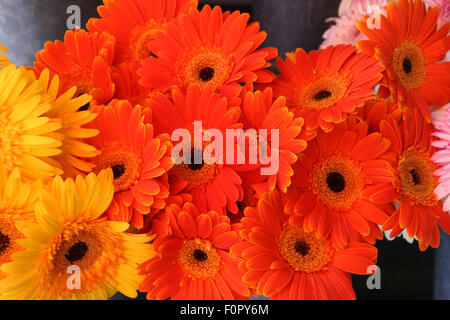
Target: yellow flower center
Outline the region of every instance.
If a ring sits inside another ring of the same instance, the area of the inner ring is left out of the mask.
[[[187,240],[183,245],[180,250],[178,261],[184,273],[193,279],[199,279],[214,278],[217,273],[222,267],[222,260],[213,246],[210,241],[197,238],[193,240]]]
[[[113,172],[114,180],[115,192],[126,190],[138,180],[141,166],[142,160],[137,152],[131,148],[120,144],[115,143],[101,150],[101,154],[94,160],[96,167],[95,171],[98,173],[104,169],[111,168]]]
[[[308,273],[320,271],[330,262],[334,252],[325,238],[317,238],[314,232],[306,233],[301,226],[288,225],[290,226],[285,227],[280,237],[279,243],[279,247],[281,254],[295,271]]]
[[[420,87],[425,78],[425,61],[421,50],[418,46],[411,42],[405,40],[393,51],[393,57],[392,62],[394,71],[400,83],[408,90]]]
[[[417,203],[422,205],[431,206],[435,204],[437,200],[433,191],[436,184],[435,177],[433,176],[434,166],[429,159],[429,153],[420,149],[421,148],[412,147],[403,154],[399,161],[398,168],[400,181],[395,184],[396,189],[402,194],[409,197]]]
[[[328,74],[320,77],[313,82],[302,87],[297,90],[297,106],[302,110],[319,110],[327,108],[331,106],[343,98],[347,91],[347,88],[350,81],[350,76],[338,74]]]
[[[220,48],[212,47],[201,47],[194,50],[184,53],[176,63],[175,67],[177,71],[177,75],[176,75],[179,85],[185,89],[191,85],[196,85],[201,88],[203,88],[208,85],[212,86],[214,88],[218,88],[224,84],[229,78],[233,67],[233,63],[229,54]]]
[[[361,197],[364,184],[360,166],[355,161],[340,155],[334,155],[327,158],[315,165],[311,173],[312,181],[312,190],[323,204],[336,211],[345,211],[351,208],[354,202]]]

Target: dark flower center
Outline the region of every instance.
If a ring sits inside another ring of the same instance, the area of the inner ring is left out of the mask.
[[[302,240],[298,240],[295,245],[294,247],[295,251],[303,257],[304,256],[308,255],[311,249],[309,245],[306,241]]]
[[[200,70],[199,78],[204,82],[207,82],[211,80],[214,77],[215,71],[213,68],[209,67],[206,67]]]
[[[413,168],[410,172],[410,173],[412,180],[413,184],[417,186],[418,185],[421,183],[421,177],[418,171],[414,169]]]
[[[86,243],[82,241],[77,242],[71,246],[65,255],[66,260],[72,264],[76,261],[82,260],[88,250],[88,247]]]
[[[403,68],[405,73],[408,74],[412,71],[412,63],[410,59],[411,58],[405,57],[403,60]]]
[[[341,173],[337,172],[330,172],[327,177],[326,181],[330,190],[331,190],[336,193],[342,192],[345,189],[346,185],[345,179]]]
[[[319,92],[315,94],[314,99],[318,101],[320,101],[328,98],[332,95],[330,91],[326,90],[323,90],[319,91]]]
[[[192,149],[191,152],[191,163],[187,165],[189,169],[195,171],[201,170],[203,167],[203,154],[202,150],[196,149]],[[201,159],[199,163],[195,161],[196,159],[197,158]]]
[[[2,255],[9,247],[11,243],[9,236],[2,233],[0,229],[0,255]]]
[[[88,103],[84,105],[77,110],[79,112],[88,110],[90,106],[90,103]]]
[[[116,164],[118,165],[114,165],[112,168],[114,179],[118,179],[119,178],[124,174],[126,170],[125,166],[121,164]]]
[[[196,260],[200,262],[203,262],[207,260],[208,259],[208,255],[203,251],[199,249],[195,249],[193,255]]]

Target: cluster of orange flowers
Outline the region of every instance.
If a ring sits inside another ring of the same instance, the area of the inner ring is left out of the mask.
[[[418,240],[420,250],[439,247],[440,227],[450,234],[450,217],[434,193],[439,179],[432,174],[439,167],[433,161],[431,110],[447,104],[450,96],[450,62],[442,62],[450,47],[449,22],[437,29],[439,8],[427,8],[422,0],[389,1],[378,29],[368,25],[363,16],[357,26],[367,38],[354,45],[342,44],[307,53],[300,48],[281,59],[276,48],[262,47],[267,35],[246,13],[222,11],[219,6],[198,8],[197,0],[107,0],[98,8],[99,18],[89,20],[86,30],[66,31],[64,41],[48,42],[37,55],[33,68],[16,67],[0,57],[4,68],[0,70],[0,143],[3,166],[0,179],[0,297],[10,299],[104,299],[119,291],[133,298],[138,290],[147,293],[147,299],[248,299],[252,295],[262,295],[276,299],[356,299],[349,274],[370,274],[377,257],[376,240],[382,240],[384,230],[395,236],[403,232]],[[202,121],[202,130],[255,129],[279,130],[279,146],[268,151],[279,154],[279,172],[265,177],[259,170],[268,164],[174,163],[172,133],[179,128],[195,133],[194,121]],[[81,288],[66,286],[68,266],[80,266]],[[274,57],[280,74],[270,71]]]

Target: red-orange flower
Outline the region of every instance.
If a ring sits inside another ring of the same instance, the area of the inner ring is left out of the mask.
[[[369,274],[368,267],[375,263],[377,256],[377,249],[369,244],[353,242],[341,250],[336,250],[330,242],[329,238],[317,235],[312,231],[305,231],[298,218],[290,219],[283,209],[283,199],[279,191],[275,190],[263,195],[258,204],[258,208],[248,208],[242,221],[244,228],[242,234],[244,238],[230,249],[233,254],[242,256],[246,261],[240,266],[245,272],[242,280],[252,288],[256,289],[256,293],[276,300],[355,299],[355,295],[349,273],[362,274]]]
[[[132,63],[148,57],[154,55],[150,47],[155,40],[155,34],[165,30],[167,23],[173,20],[179,15],[186,12],[191,8],[197,6],[197,0],[134,0],[105,0],[103,5],[98,7],[98,12],[101,18],[93,18],[89,20],[87,27],[89,31],[107,32],[115,37],[117,44],[117,48],[114,63],[116,65],[123,63]]]
[[[382,137],[378,132],[367,134],[368,128],[365,122],[355,123],[355,119],[350,118],[345,122],[338,125],[331,133],[319,132],[316,139],[308,143],[308,147],[304,153],[299,156],[299,160],[294,166],[295,173],[292,179],[292,186],[286,195],[289,199],[286,205],[287,212],[296,214],[303,219],[304,230],[308,232],[315,230],[317,236],[331,236],[331,241],[338,247],[345,247],[347,243],[364,240],[373,243],[382,236],[379,226],[386,222],[388,216],[385,211],[390,209],[391,199],[385,199],[380,193],[391,185],[393,178],[389,161],[381,159],[390,146],[390,141]]]
[[[183,159],[187,160],[190,153],[191,159],[175,165],[169,172],[169,183],[175,185],[177,189],[192,194],[193,202],[202,212],[212,210],[223,213],[227,210],[234,213],[238,212],[237,202],[242,194],[240,177],[236,171],[236,166],[226,163],[227,146],[226,135],[226,130],[241,128],[242,124],[238,123],[240,112],[239,107],[227,107],[227,100],[212,91],[211,86],[202,90],[197,87],[190,87],[185,94],[178,88],[174,87],[172,91],[172,100],[160,94],[152,98],[150,102],[150,106],[153,112],[153,121],[156,133],[172,135],[177,129],[185,129],[189,134],[189,141],[184,138],[177,137],[179,142],[174,141],[174,145]],[[223,137],[223,158],[219,157],[218,150],[207,148],[212,145],[219,147],[219,142],[209,135],[208,129],[218,130]],[[196,137],[200,138],[200,145],[195,144]],[[202,138],[211,138],[211,142],[205,142]],[[184,152],[185,148],[189,149],[189,155]],[[196,127],[194,122],[201,125],[201,127]],[[199,161],[194,162],[196,154]],[[232,142],[233,148],[235,147],[236,142]]]
[[[438,178],[432,174],[438,168],[430,159],[436,150],[431,144],[432,125],[426,123],[418,109],[407,110],[403,119],[399,124],[395,118],[389,117],[381,122],[381,133],[392,142],[388,155],[395,170],[395,179],[389,189],[380,190],[380,196],[387,199],[396,200],[400,206],[383,226],[383,231],[392,229],[390,236],[395,237],[405,229],[410,238],[418,237],[420,251],[424,250],[429,246],[435,248],[439,246],[440,236],[438,225],[446,232],[450,234],[450,215],[442,210],[442,203],[438,200],[434,190],[438,184]]]
[[[359,108],[363,106],[364,102],[374,97],[374,87],[382,78],[382,68],[374,58],[356,52],[355,47],[350,45],[339,45],[335,47],[330,46],[323,50],[313,51],[308,54],[303,49],[297,49],[294,54],[288,54],[286,61],[278,57],[277,64],[281,74],[273,83],[273,87],[275,96],[286,96],[288,107],[294,110],[296,115],[305,118],[306,129],[313,132],[319,127],[328,132],[332,130],[335,124],[346,120],[348,114],[356,114]]]
[[[143,228],[143,216],[149,213],[151,208],[162,209],[166,206],[165,200],[169,195],[169,188],[166,181],[163,177],[173,165],[171,157],[172,146],[169,135],[154,135],[152,124],[144,123],[140,106],[132,107],[129,102],[113,100],[108,106],[101,106],[94,109],[98,113],[98,117],[88,125],[99,130],[100,134],[96,137],[89,140],[102,154],[92,159],[92,163],[96,165],[94,171],[99,172],[106,168],[112,168],[114,175],[115,196],[107,212],[109,220],[130,222],[137,228]]]
[[[201,88],[211,86],[230,99],[235,98],[240,94],[241,90],[239,83],[252,82],[266,83],[272,81],[275,77],[273,73],[266,69],[271,64],[267,61],[277,56],[277,50],[273,48],[259,48],[266,37],[266,33],[259,31],[259,23],[247,24],[250,16],[246,13],[241,14],[239,11],[222,13],[221,8],[217,6],[212,9],[207,5],[200,11],[192,8],[188,14],[180,17],[177,24],[173,23],[167,25],[166,32],[156,34],[156,40],[152,46],[152,50],[158,58],[153,57],[142,61],[142,67],[138,72],[141,77],[141,84],[148,87],[162,89],[175,85],[185,90],[191,85],[196,85]]]
[[[379,132],[380,122],[385,119],[389,114],[400,120],[402,113],[397,104],[392,101],[392,99],[387,100],[378,97],[377,99],[370,100],[365,103],[364,107],[359,109],[356,117],[361,120],[367,122],[369,130],[367,131],[370,133],[375,132]]]
[[[114,91],[114,86],[111,79],[111,72],[110,67],[114,58],[115,41],[114,37],[106,33],[89,33],[83,30],[77,30],[73,31],[69,30],[65,33],[64,41],[47,42],[42,50],[36,54],[36,61],[34,63],[34,70],[38,78],[43,69],[49,68],[51,75],[58,74],[60,81],[59,95],[63,94],[73,87],[77,87],[76,97],[82,94],[89,94],[93,97],[91,103],[100,105],[106,103],[112,98]]]
[[[267,152],[269,156],[274,153],[278,153],[278,169],[276,173],[266,176],[267,190],[272,190],[277,186],[285,193],[288,187],[291,183],[291,178],[294,173],[291,166],[297,161],[297,155],[305,150],[307,145],[305,139],[305,135],[302,131],[304,122],[303,118],[297,117],[286,108],[286,99],[282,96],[274,100],[273,93],[271,88],[266,88],[263,92],[259,91],[254,92],[250,91],[246,91],[243,95],[241,108],[242,112],[241,119],[244,125],[244,130],[254,130],[259,133],[258,138],[259,143],[267,144]],[[276,168],[275,163],[269,163],[261,166],[260,171],[269,167]],[[266,130],[266,137],[261,136],[261,130]],[[273,129],[277,136],[273,138],[272,133]]]
[[[404,108],[415,107],[419,108],[426,121],[431,122],[430,104],[441,106],[447,103],[450,98],[450,62],[439,63],[445,56],[450,47],[450,38],[448,34],[450,27],[450,22],[444,25],[437,31],[437,22],[439,15],[439,7],[427,9],[422,0],[401,0],[389,2],[386,11],[388,16],[380,15],[380,28],[370,28],[364,20],[356,25],[369,39],[358,42],[357,47],[361,51],[378,59],[386,69],[385,76],[383,82],[390,89],[392,98]]]
[[[239,270],[240,259],[231,255],[228,250],[238,239],[237,231],[232,231],[229,220],[226,216],[220,215],[216,212],[201,213],[192,203],[188,203],[183,206],[173,205],[166,208],[166,220],[170,226],[171,234],[165,237],[154,241],[154,248],[160,255],[140,265],[140,273],[147,276],[140,286],[140,291],[146,292],[149,300],[161,300],[169,298],[173,300],[221,300],[248,299],[250,293],[246,285],[242,281],[243,272]]]

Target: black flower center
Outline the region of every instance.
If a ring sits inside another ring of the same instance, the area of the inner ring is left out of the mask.
[[[417,186],[418,185],[421,183],[421,177],[418,171],[414,169],[410,170],[410,173],[413,184]]]
[[[121,164],[116,164],[118,165],[114,165],[112,168],[114,179],[118,179],[119,178],[124,174],[126,170],[125,166]]]
[[[315,94],[314,99],[318,101],[320,101],[328,98],[332,95],[330,91],[326,90],[323,90],[319,91],[319,92]]]
[[[88,103],[84,105],[77,110],[79,112],[88,110],[90,106],[90,103]]]
[[[2,255],[9,247],[11,243],[10,239],[8,235],[2,233],[0,229],[0,255]]]
[[[195,258],[197,261],[202,262],[206,261],[208,259],[208,255],[202,250],[198,249],[195,249],[193,253],[194,258]]]
[[[412,63],[410,59],[411,58],[405,57],[403,60],[403,68],[405,73],[408,74],[412,71]]]
[[[202,150],[196,149],[192,149],[191,152],[191,163],[187,165],[190,170],[197,171],[202,169],[204,164],[203,161],[203,154]],[[196,158],[201,159],[200,162],[196,161]]]
[[[65,255],[66,260],[72,264],[77,261],[81,260],[84,257],[88,250],[88,247],[86,243],[82,241],[77,242],[71,246]]]
[[[343,175],[341,173],[337,172],[330,172],[327,177],[326,181],[330,190],[331,190],[336,193],[342,192],[345,189],[346,185],[345,179]]]
[[[205,67],[200,70],[199,77],[203,82],[207,82],[211,80],[214,77],[215,71],[213,68],[209,67]]]
[[[306,241],[302,240],[298,240],[295,245],[294,247],[295,251],[303,257],[304,256],[308,255],[311,249],[309,245]]]

